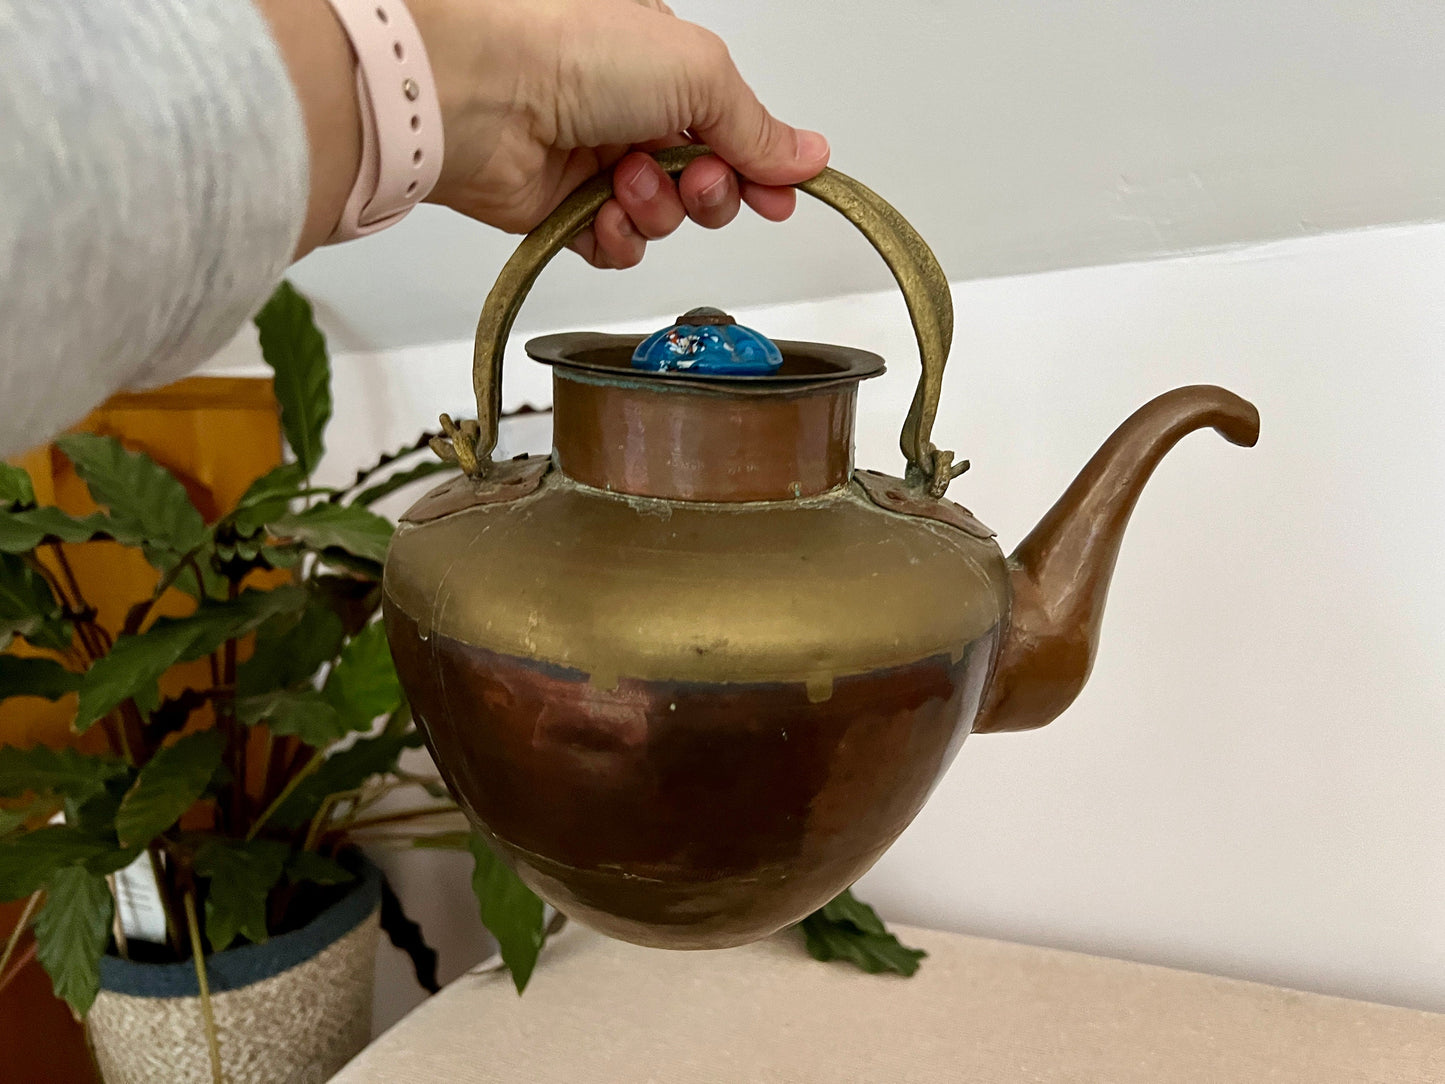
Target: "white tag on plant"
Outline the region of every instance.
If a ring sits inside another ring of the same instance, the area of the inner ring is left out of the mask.
[[[136,939],[162,944],[167,942],[165,914],[156,879],[147,853],[142,853],[129,865],[112,876],[112,882],[116,899],[116,910],[124,936],[128,939]],[[64,812],[57,812],[50,820],[51,824],[65,824]]]
[[[142,853],[132,863],[115,874],[114,879],[117,912],[123,933],[129,939],[138,939],[163,945],[167,940],[165,914],[156,880],[147,853]]]

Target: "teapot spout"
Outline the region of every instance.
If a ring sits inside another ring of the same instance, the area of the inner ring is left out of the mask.
[[[1094,660],[1108,588],[1126,525],[1143,487],[1164,455],[1185,435],[1209,425],[1235,445],[1254,446],[1259,434],[1259,413],[1251,403],[1220,387],[1202,385],[1179,388],[1161,395],[1138,410],[1118,428],[1009,559],[1012,605],[998,663],[973,733],[1033,729],[1051,722],[1073,702],[1087,680]]]

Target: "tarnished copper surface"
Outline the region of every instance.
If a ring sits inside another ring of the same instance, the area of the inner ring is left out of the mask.
[[[839,383],[819,390],[764,396],[731,393],[728,388],[677,390],[654,381],[591,377],[557,368],[554,380],[554,439],[556,463],[565,474],[588,485],[634,495],[689,501],[727,502],[781,500],[814,496],[847,483],[851,471],[856,385]]]
[[[476,479],[464,475],[452,479],[434,488],[417,501],[402,517],[403,522],[416,524],[428,522],[473,507],[516,500],[536,490],[551,464],[549,457],[523,456],[516,459],[494,464],[485,479]]]
[[[933,520],[956,527],[979,539],[992,539],[996,533],[980,522],[968,509],[946,499],[930,497],[927,493],[909,486],[905,481],[872,470],[858,470],[853,477],[870,499],[880,507],[899,513]]]
[[[449,786],[533,887],[567,914],[614,936],[664,948],[712,948],[745,943],[798,920],[856,880],[909,823],[967,735],[995,649],[993,631],[966,647],[956,661],[944,655],[836,680],[826,701],[813,699],[804,683],[656,682],[627,679],[603,689],[582,673],[490,652],[434,634],[424,638],[406,615],[388,603],[385,618],[416,713]]]

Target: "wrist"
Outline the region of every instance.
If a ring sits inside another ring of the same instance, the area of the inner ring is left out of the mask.
[[[309,198],[305,223],[294,257],[299,258],[325,242],[335,230],[357,177],[361,159],[362,133],[354,57],[347,35],[326,0],[256,0],[268,21],[286,64],[302,108],[309,146]]]

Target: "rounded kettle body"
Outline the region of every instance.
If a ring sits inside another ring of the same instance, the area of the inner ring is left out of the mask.
[[[475,507],[398,531],[385,582],[385,615],[397,664],[437,763],[452,792],[529,885],[559,909],[617,938],[671,948],[723,947],[751,941],[801,919],[856,881],[907,826],[957,751],[979,707],[1006,614],[1006,570],[997,545],[952,526],[882,510],[855,482],[809,500],[718,506],[612,494],[575,483],[554,469],[527,497]]]

